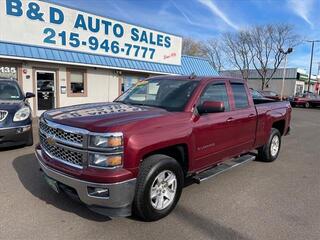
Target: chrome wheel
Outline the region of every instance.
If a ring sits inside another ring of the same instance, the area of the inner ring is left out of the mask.
[[[162,210],[166,208],[172,204],[175,198],[177,189],[177,179],[176,175],[172,172],[168,170],[165,170],[158,174],[151,186],[150,194],[150,198],[151,204],[156,210]]]
[[[306,102],[305,104],[305,108],[309,108],[310,106],[309,102]]]
[[[278,135],[275,135],[272,139],[271,143],[271,147],[270,151],[272,156],[275,157],[278,153],[280,146],[280,139]]]

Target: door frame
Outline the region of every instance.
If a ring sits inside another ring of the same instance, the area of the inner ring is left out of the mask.
[[[54,99],[55,108],[59,107],[60,103],[59,83],[59,69],[57,68],[49,68],[37,67],[33,67],[33,91],[36,96],[33,101],[33,115],[37,117],[41,116],[40,115],[38,110],[38,106],[37,87],[37,72],[43,72],[54,73],[54,75],[55,95],[54,93],[55,101]]]

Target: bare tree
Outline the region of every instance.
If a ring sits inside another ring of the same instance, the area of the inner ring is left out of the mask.
[[[182,54],[186,55],[195,56],[203,56],[205,55],[203,51],[202,44],[198,41],[191,38],[185,38],[183,39],[182,50]]]
[[[223,66],[223,52],[221,46],[221,42],[217,39],[213,38],[203,43],[202,42],[202,46],[203,52],[205,56],[213,67],[215,69],[219,72],[222,70]]]
[[[296,46],[299,42],[299,38],[294,32],[292,26],[285,24],[282,25],[271,25],[257,26],[252,29],[248,31],[249,41],[248,40],[250,52],[253,58],[252,64],[261,78],[261,89],[263,90],[268,84],[273,77],[275,73],[286,56],[278,50]]]
[[[252,57],[250,49],[249,40],[250,42],[250,37],[247,31],[239,31],[241,32],[233,33],[228,33],[224,34],[223,39],[223,50],[226,56],[233,66],[238,69],[241,73],[243,79],[248,80],[250,66],[252,62]]]

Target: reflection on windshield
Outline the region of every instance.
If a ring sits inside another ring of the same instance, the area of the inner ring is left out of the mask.
[[[169,111],[183,111],[185,106],[187,103],[193,92],[198,85],[198,81],[190,80],[159,79],[152,79],[140,81],[132,88],[119,97],[116,101],[134,105],[141,105],[158,107],[163,108]]]
[[[0,80],[0,100],[22,100],[23,98],[23,97],[20,90],[18,86],[15,82],[6,82],[8,81],[1,82]]]

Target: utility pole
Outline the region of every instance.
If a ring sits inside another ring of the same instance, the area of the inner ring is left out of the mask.
[[[311,42],[312,43],[311,50],[310,65],[309,69],[308,84],[308,92],[310,91],[311,81],[312,68],[313,60],[314,44],[316,42],[320,42],[320,40],[307,40],[307,42]]]

